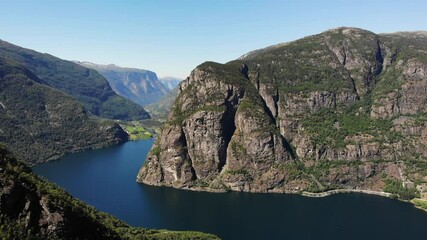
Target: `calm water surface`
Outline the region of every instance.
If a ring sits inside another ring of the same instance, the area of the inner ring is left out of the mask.
[[[277,194],[221,193],[196,192],[148,186],[135,183],[137,173],[154,140],[143,140],[130,142],[117,146],[67,155],[60,160],[33,167],[35,172],[63,187],[74,196],[90,204],[103,211],[110,213],[132,225],[153,228],[162,228],[176,230],[195,230],[213,233],[225,239],[323,239],[328,240],[359,239],[427,239],[427,214],[406,203],[381,197],[361,194],[341,194],[323,198],[309,198],[295,195]]]

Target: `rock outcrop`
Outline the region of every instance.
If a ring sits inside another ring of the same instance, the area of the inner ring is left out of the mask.
[[[422,34],[391,34],[379,35],[361,29],[351,28],[338,28],[292,42],[255,51],[227,64],[207,62],[200,65],[181,83],[178,97],[157,141],[153,147],[138,175],[137,180],[146,184],[170,186],[189,189],[250,191],[254,192],[321,191],[332,188],[356,188],[382,190],[388,178],[404,181],[416,181],[425,177],[427,161],[426,149],[427,115],[427,38]]]

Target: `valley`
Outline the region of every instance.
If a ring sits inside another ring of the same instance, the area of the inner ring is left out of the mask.
[[[427,234],[424,227],[427,193],[427,54],[427,33],[422,31],[379,34],[359,28],[340,27],[293,41],[255,50],[227,63],[205,62],[197,66],[185,80],[172,77],[159,78],[154,71],[77,61],[68,61],[0,40],[0,238],[13,239],[251,239],[360,239],[368,235],[373,239],[386,237],[390,239],[414,238]],[[356,231],[376,225],[365,232]]]

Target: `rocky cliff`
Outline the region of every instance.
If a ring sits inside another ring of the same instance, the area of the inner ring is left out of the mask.
[[[138,175],[138,182],[182,188],[210,190],[229,190],[259,192],[320,191],[337,188],[353,188],[381,190],[391,181],[414,182],[427,182],[427,75],[427,36],[426,32],[387,34],[378,35],[365,30],[353,28],[338,28],[292,42],[254,51],[226,64],[207,62],[200,65],[180,84],[178,96],[169,117]]]

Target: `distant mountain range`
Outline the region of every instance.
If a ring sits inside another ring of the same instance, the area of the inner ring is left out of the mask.
[[[166,119],[175,100],[178,95],[179,90],[180,89],[176,87],[168,94],[164,96],[158,101],[154,103],[147,105],[143,107],[149,112],[153,119],[158,120],[156,121],[164,122]]]
[[[182,80],[183,79],[172,77],[161,77],[163,78],[159,78],[160,82],[171,91],[179,85]]]
[[[57,158],[68,152],[72,152],[90,148],[98,148],[126,141],[128,137],[121,127],[109,119],[120,120],[139,120],[149,118],[149,114],[140,106],[114,93],[105,78],[95,71],[56,57],[20,47],[0,40],[0,143],[3,144],[21,160],[31,164],[38,163]]]
[[[17,63],[35,75],[39,79],[41,84],[47,85],[71,95],[78,101],[84,105],[86,109],[92,114],[103,118],[127,120],[139,120],[149,118],[149,114],[140,106],[116,94],[109,85],[107,80],[97,72],[74,63],[70,61],[63,60],[54,56],[37,52],[33,50],[23,48],[4,41],[0,41],[0,57]]]
[[[169,77],[161,79],[158,78],[155,72],[147,70],[141,69],[120,67],[113,64],[104,65],[87,62],[74,61],[77,63],[88,68],[94,69],[107,79],[111,87],[117,94],[143,106],[145,105],[154,103],[160,100],[161,98],[170,93],[170,91],[178,85],[181,80],[177,78]]]

